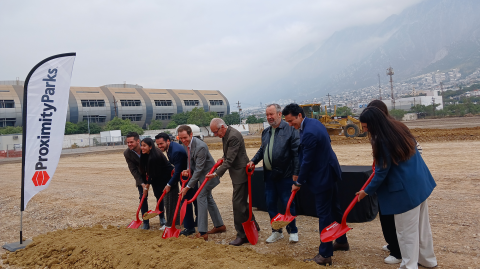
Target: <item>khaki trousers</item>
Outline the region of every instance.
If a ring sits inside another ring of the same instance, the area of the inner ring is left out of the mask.
[[[419,264],[425,267],[433,267],[437,265],[437,261],[434,252],[432,234],[429,219],[427,199],[421,204],[413,209],[401,214],[396,214],[394,217],[398,241],[402,257],[401,269],[417,269]]]

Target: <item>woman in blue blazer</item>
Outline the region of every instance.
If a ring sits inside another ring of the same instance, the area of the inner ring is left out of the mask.
[[[359,201],[369,194],[377,193],[382,214],[394,214],[398,240],[402,257],[400,268],[418,268],[418,264],[427,267],[433,267],[438,264],[433,249],[433,240],[429,220],[427,199],[435,188],[436,184],[428,168],[416,148],[415,139],[408,129],[402,127],[389,118],[377,107],[368,107],[362,112],[360,119],[363,129],[368,131],[376,164],[375,176],[365,190],[358,192]]]

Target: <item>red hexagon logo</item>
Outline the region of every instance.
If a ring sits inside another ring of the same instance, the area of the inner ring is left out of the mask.
[[[45,171],[36,171],[33,177],[32,178],[32,182],[33,182],[35,186],[42,186],[46,184],[50,178],[47,172]]]

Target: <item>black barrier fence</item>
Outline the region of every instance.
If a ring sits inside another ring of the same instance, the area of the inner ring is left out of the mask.
[[[371,166],[341,166],[342,174],[342,180],[337,182],[340,203],[343,213],[356,195],[354,194],[360,190],[372,172]],[[352,223],[358,223],[371,221],[375,218],[378,212],[378,204],[376,194],[367,196],[359,203],[357,203],[347,217],[347,222]],[[252,206],[262,211],[267,211],[265,196],[264,174],[263,167],[257,167],[252,177]],[[316,213],[314,195],[308,188],[301,188],[294,198],[297,214],[317,217]],[[279,212],[285,212],[285,208],[279,200]]]

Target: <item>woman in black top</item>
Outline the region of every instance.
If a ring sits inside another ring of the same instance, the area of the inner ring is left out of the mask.
[[[141,147],[142,153],[140,159],[140,169],[142,174],[146,174],[148,179],[145,179],[144,183],[151,185],[155,196],[157,200],[161,197],[163,190],[171,177],[171,171],[173,170],[173,166],[169,162],[163,153],[155,145],[154,141],[150,138],[144,138],[141,143]],[[160,215],[160,227],[166,224],[164,212],[164,202],[162,201],[159,206],[159,210],[163,212]],[[148,187],[144,190],[144,194],[148,194]]]

